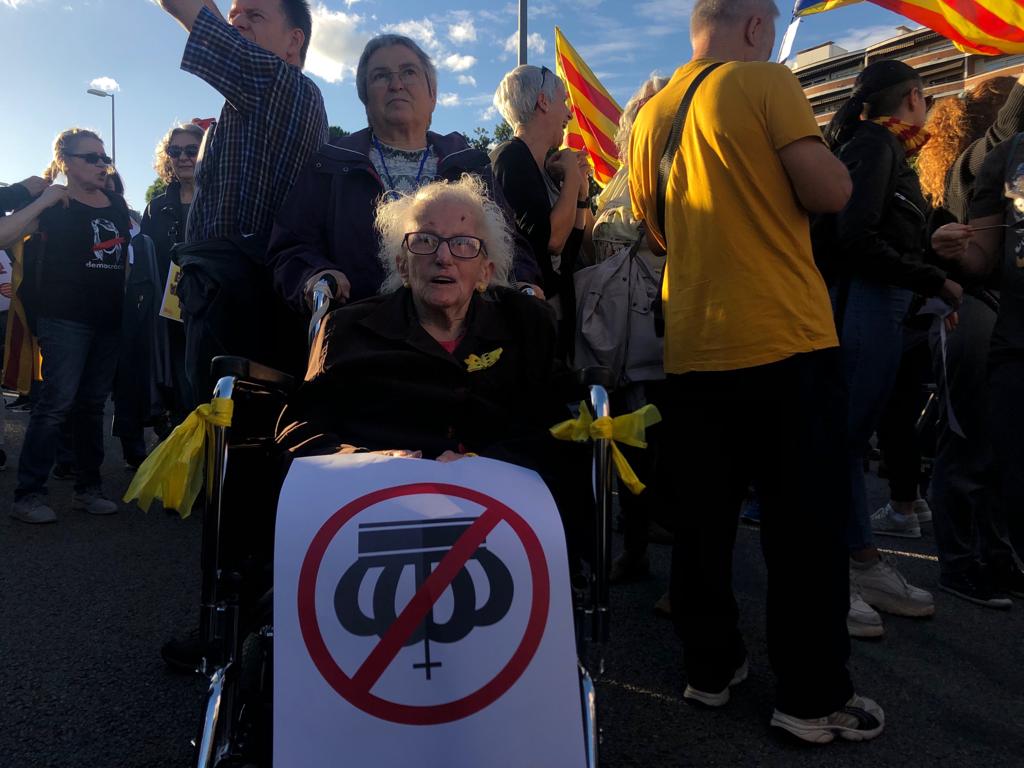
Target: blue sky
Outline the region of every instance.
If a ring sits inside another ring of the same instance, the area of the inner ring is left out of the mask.
[[[142,207],[145,188],[156,178],[151,166],[156,142],[177,121],[218,115],[223,101],[208,85],[178,69],[187,33],[151,0],[0,0],[0,31],[4,54],[4,112],[0,127],[0,181],[11,183],[42,171],[49,160],[53,137],[61,130],[73,126],[96,128],[110,146],[110,100],[85,94],[95,78],[107,78],[116,83],[117,159],[132,206]],[[434,116],[433,130],[471,132],[476,125],[491,129],[497,119],[490,107],[492,93],[503,74],[515,65],[514,38],[517,27],[517,3],[503,0],[450,0],[444,3],[403,0],[314,0],[315,26],[307,70],[323,91],[330,123],[354,131],[365,126],[365,114],[354,90],[353,70],[366,39],[382,31],[397,31],[416,38],[439,64],[439,104]],[[653,70],[669,75],[690,53],[687,28],[690,0],[573,0],[569,2],[530,0],[530,63],[554,65],[554,27],[556,23],[621,104]],[[801,27],[795,51],[832,39],[850,50],[890,36],[905,19],[866,3],[809,18]],[[781,38],[790,11],[788,0],[777,0],[783,12],[777,37]],[[217,0],[225,13],[231,0]]]

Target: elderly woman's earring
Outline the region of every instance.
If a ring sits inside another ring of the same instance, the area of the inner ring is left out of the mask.
[[[481,294],[485,292],[488,286],[484,283],[479,283],[476,287],[477,292],[481,293]]]

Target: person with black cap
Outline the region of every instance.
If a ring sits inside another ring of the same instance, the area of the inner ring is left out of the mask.
[[[919,526],[913,513],[899,515],[886,506],[873,519],[868,510],[863,470],[863,455],[889,398],[900,365],[904,322],[915,294],[940,297],[956,308],[963,289],[940,268],[925,261],[928,207],[910,161],[930,138],[924,127],[928,108],[923,82],[915,70],[899,60],[876,61],[862,71],[848,100],[840,107],[825,131],[826,141],[850,171],[854,189],[849,201],[840,213],[823,217],[815,225],[816,257],[830,284],[848,394],[848,463],[850,475],[849,529],[851,605],[847,623],[851,636],[878,637],[885,631],[876,609],[899,615],[922,617],[934,614],[933,595],[907,583],[891,561],[881,555],[873,543],[872,534],[883,530],[910,536]]]

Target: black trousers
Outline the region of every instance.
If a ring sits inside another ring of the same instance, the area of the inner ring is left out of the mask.
[[[178,289],[185,329],[185,364],[190,411],[210,398],[214,383],[210,371],[211,359],[221,355],[241,356],[299,377],[304,373],[307,351],[303,319],[287,308],[282,299],[273,292],[269,274],[261,261],[262,249],[229,240],[213,240],[194,244],[176,246],[175,259],[183,267]]]
[[[806,718],[823,716],[842,707],[854,692],[846,666],[851,648],[845,623],[849,607],[848,558],[845,536],[850,494],[845,447],[845,397],[838,348],[797,355],[774,364],[733,371],[670,375],[664,405],[666,419],[659,472],[664,490],[674,492],[678,512],[671,575],[672,618],[683,645],[688,683],[703,691],[723,690],[746,653],[737,625],[738,609],[732,588],[732,558],[741,503],[751,482],[757,486],[762,506],[761,543],[768,571],[767,638],[769,655],[777,680],[776,706],[787,714]]]
[[[1017,553],[1024,552],[1024,438],[1024,406],[1024,358],[991,360],[989,373],[992,439],[998,479],[997,490],[998,504],[1004,515],[1010,541]]]

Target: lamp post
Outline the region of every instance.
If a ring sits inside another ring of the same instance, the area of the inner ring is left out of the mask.
[[[114,166],[116,169],[116,142],[115,119],[115,93],[91,88],[86,93],[100,97],[109,97],[111,101],[111,152]]]
[[[518,62],[519,66],[527,64],[527,48],[528,44],[527,23],[527,0],[519,0],[519,16],[518,39]]]

